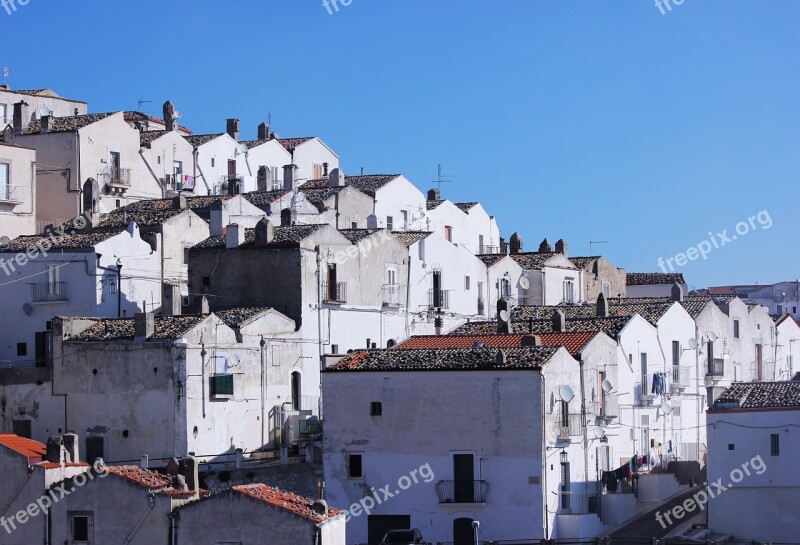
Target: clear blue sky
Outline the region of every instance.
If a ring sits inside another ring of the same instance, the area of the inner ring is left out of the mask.
[[[339,153],[345,172],[402,172],[423,190],[430,188],[438,162],[456,181],[443,187],[444,196],[455,201],[479,200],[497,218],[504,236],[519,230],[528,250],[535,250],[542,238],[568,240],[571,255],[587,255],[590,240],[609,242],[595,248],[629,271],[656,271],[658,257],[668,258],[708,238],[709,231],[733,233],[737,223],[766,208],[773,227],[754,230],[680,269],[692,285],[785,281],[800,276],[797,218],[800,206],[800,3],[793,0],[687,0],[664,15],[650,0],[481,1],[477,0],[353,0],[331,16],[320,0],[174,1],[138,0],[134,2],[31,0],[11,15],[0,9],[0,65],[12,67],[9,83],[16,88],[50,87],[65,96],[87,100],[91,111],[136,109],[138,98],[154,100],[144,110],[160,117],[160,103],[171,98],[183,115],[182,122],[197,132],[223,132],[227,117],[240,117],[245,137],[255,137],[256,126],[271,112],[274,130],[282,137],[318,135]]]

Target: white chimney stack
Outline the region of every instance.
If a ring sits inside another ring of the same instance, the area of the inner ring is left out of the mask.
[[[226,239],[226,248],[230,249],[239,247],[244,241],[245,231],[243,227],[237,224],[231,224],[227,226]]]

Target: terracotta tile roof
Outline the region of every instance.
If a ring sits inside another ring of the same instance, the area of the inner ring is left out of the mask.
[[[118,112],[109,112],[107,113],[98,113],[75,116],[63,117],[51,117],[48,130],[48,133],[55,133],[72,132],[102,120]],[[31,122],[22,133],[27,135],[41,133],[41,120],[37,120]]]
[[[260,208],[265,207],[279,200],[286,195],[291,193],[291,190],[280,189],[278,190],[274,190],[263,192],[254,192],[244,193],[243,196],[248,202]]]
[[[132,341],[135,337],[134,318],[111,318],[109,319],[98,319],[90,326],[82,332],[64,339],[65,341],[76,342]],[[196,315],[164,316],[156,315],[154,335],[147,340],[152,342],[178,340],[202,322],[208,316]]]
[[[412,349],[465,348],[472,348],[474,344],[479,342],[490,348],[512,348],[521,347],[522,340],[527,334],[512,334],[477,335],[413,336],[396,347],[403,350]],[[574,356],[580,352],[598,333],[594,332],[582,332],[578,333],[545,333],[539,334],[543,346],[555,347],[563,346]]]
[[[274,238],[272,243],[268,244],[265,248],[289,248],[298,247],[300,242],[311,235],[324,226],[323,224],[314,224],[312,225],[278,226],[274,226]],[[191,248],[196,249],[220,249],[226,247],[226,236],[209,237]],[[245,229],[245,242],[240,245],[240,248],[257,249],[255,245],[255,229]]]
[[[313,508],[314,500],[309,499],[301,496],[262,484],[249,484],[231,487],[233,491],[263,502],[270,505],[287,511],[292,514],[316,523],[319,523],[343,513],[343,511],[329,507],[327,515],[316,512]]]
[[[714,409],[746,408],[800,408],[800,382],[789,381],[781,382],[735,383],[724,391],[714,402]]]
[[[95,231],[84,233],[66,234],[65,236],[55,235],[55,243],[52,243],[54,239],[47,235],[40,235],[22,236],[18,237],[7,244],[0,247],[0,252],[24,252],[30,248],[35,248],[40,242],[49,241],[52,245],[49,251],[56,250],[75,250],[90,249],[116,235],[123,231],[122,229],[115,230]]]
[[[172,486],[172,478],[168,475],[161,474],[154,471],[131,465],[123,466],[108,466],[107,469],[110,474],[124,479],[151,490],[158,490],[170,487]]]
[[[28,458],[28,463],[32,464],[40,462],[46,454],[46,445],[30,439],[24,438],[14,434],[0,434],[0,444],[18,454]]]
[[[468,202],[464,203],[454,203],[455,205],[465,213],[467,213],[474,207],[480,203],[477,202]]]
[[[214,139],[224,135],[226,133],[217,133],[215,134],[193,135],[184,135],[184,137],[191,145],[195,147],[199,147],[209,142]]]
[[[62,467],[60,464],[52,462],[41,462],[35,465],[45,469],[57,469]],[[89,463],[83,462],[68,462],[64,464],[64,467],[90,467]]]
[[[240,144],[244,144],[249,149],[251,149],[267,143],[273,140],[271,139],[269,140],[252,140],[240,141]]]
[[[512,321],[522,321],[530,319],[550,319],[556,310],[562,311],[567,318],[597,318],[597,304],[588,303],[580,305],[566,305],[550,306],[534,305],[513,307],[512,312]],[[619,299],[615,298],[609,300],[609,316],[616,317],[630,316],[634,314],[638,314],[655,325],[674,304],[672,300],[666,299],[648,303],[640,303],[636,302],[630,303],[628,299]]]
[[[305,195],[307,200],[316,206],[321,211],[328,208],[325,204],[326,201],[341,192],[346,187],[342,186],[336,187],[303,187],[300,191]]]
[[[401,176],[400,174],[369,174],[371,175],[345,176],[345,184],[354,187],[360,191],[374,198],[377,191],[395,179]]]
[[[735,296],[737,295],[736,291],[733,286],[720,286],[718,287],[709,287],[708,291],[710,295],[730,295]]]
[[[147,121],[165,126],[166,125],[165,121],[156,117],[136,111],[126,111],[122,113],[125,121],[130,123],[138,121]],[[180,125],[177,130],[185,134],[192,134],[191,130]],[[165,132],[163,131],[153,131],[156,132]]]
[[[589,318],[583,317],[566,319],[566,333],[583,332],[603,332],[615,339],[630,320],[631,316],[616,316],[605,318]],[[552,320],[548,318],[535,320],[512,320],[512,331],[520,333],[532,333],[536,334],[549,333],[555,333]],[[479,335],[496,333],[498,324],[494,321],[482,321],[480,322],[469,322],[453,330],[450,334],[459,335]]]
[[[432,232],[424,231],[392,231],[392,234],[399,240],[408,247],[409,247],[415,243],[426,238],[432,234]]]
[[[475,256],[482,261],[487,267],[490,267],[497,263],[507,256],[504,254],[479,254]]]
[[[445,200],[443,199],[438,199],[436,200],[427,200],[426,203],[426,209],[430,211],[431,210],[438,208],[441,204],[445,202]]]
[[[381,229],[340,229],[339,232],[349,240],[353,244],[357,244],[362,240],[376,233],[381,231]]]
[[[220,311],[216,311],[213,313],[231,328],[239,328],[252,322],[271,310],[271,307],[247,307],[245,308],[236,308]]]
[[[539,369],[548,361],[558,349],[554,347],[539,347],[511,348],[503,349],[507,359],[505,364],[498,364],[496,359],[501,350],[486,348],[477,349],[469,348],[415,349],[399,350],[395,349],[364,351],[356,351],[346,357],[333,366],[328,368],[327,372],[377,371],[385,372],[404,371],[456,371],[479,370],[516,370]]]
[[[596,305],[588,304],[586,305],[561,305],[555,306],[533,305],[519,306],[511,308],[511,317],[512,321],[539,320],[550,319],[555,312],[561,310],[567,318],[588,318],[597,317],[597,312]]]
[[[682,273],[627,273],[626,277],[627,285],[635,286],[638,285],[671,285],[675,283],[684,284],[685,281]]]
[[[591,256],[587,257],[572,257],[568,259],[578,268],[581,269],[585,269],[587,265],[591,264],[600,259],[600,256]]]
[[[525,270],[538,270],[542,268],[548,260],[561,254],[553,252],[525,252],[527,253],[510,254],[512,258],[520,264]]]
[[[294,149],[300,145],[317,137],[298,137],[296,138],[279,138],[278,141],[285,149],[291,153],[293,153]]]

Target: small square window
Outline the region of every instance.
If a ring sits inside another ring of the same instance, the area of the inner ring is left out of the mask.
[[[339,354],[339,348],[337,344],[332,344],[331,347],[331,353],[334,354]]]
[[[734,444],[728,444],[728,450],[730,451],[734,451],[735,449],[735,448]]]
[[[349,478],[358,479],[363,478],[362,455],[360,454],[348,454],[348,474]]]
[[[211,284],[211,280],[210,276],[204,276],[202,279],[202,283],[203,287],[210,287]]]
[[[115,200],[116,208],[120,208],[121,206],[121,200],[119,199],[117,199]]]
[[[27,356],[28,353],[27,348],[27,343],[21,342],[23,343],[17,343],[17,355],[18,357],[22,357]]]
[[[371,402],[370,407],[370,415],[373,416],[381,416],[382,414],[382,403],[380,402]]]
[[[357,229],[358,227],[358,226],[357,222],[351,222],[351,228],[353,229]]]
[[[770,434],[770,444],[771,456],[779,456],[780,444],[780,438],[779,434]]]

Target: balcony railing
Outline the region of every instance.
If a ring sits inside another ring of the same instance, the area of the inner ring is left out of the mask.
[[[129,187],[131,180],[131,169],[127,169],[111,167],[106,174],[106,183],[111,185]]]
[[[36,368],[39,363],[37,360],[20,360],[16,361],[0,361],[0,370],[19,369],[25,369]]]
[[[31,284],[32,292],[32,302],[55,302],[66,301],[68,300],[67,291],[67,282],[49,282],[47,283],[35,283]]]
[[[501,252],[501,246],[484,245],[480,247],[480,254],[500,254]]]
[[[775,362],[771,361],[763,361],[759,370],[757,363],[754,363],[751,370],[754,381],[772,381],[776,380],[775,371]]]
[[[580,436],[582,433],[582,421],[581,414],[569,414],[565,422],[560,414],[556,412],[556,427],[557,435],[560,440],[569,440],[570,437]]]
[[[707,375],[712,376],[720,377],[724,376],[724,359],[720,358],[714,358],[708,360],[708,364]]]
[[[398,285],[388,285],[382,287],[382,300],[384,305],[400,305],[400,289]]]
[[[688,386],[690,383],[690,366],[673,366],[672,371],[672,384],[679,386]]]
[[[484,480],[480,480],[470,481],[467,480],[463,481],[440,481],[434,486],[440,503],[485,503],[489,487],[488,483]]]
[[[346,283],[342,282],[332,283],[324,282],[322,286],[322,301],[328,303],[345,303],[347,300],[346,287]]]
[[[449,309],[449,291],[445,290],[435,290],[431,289],[428,293],[428,304],[430,308],[438,308]]]
[[[323,437],[323,421],[316,419],[311,419],[307,420],[299,420],[299,437],[300,441],[320,441]]]
[[[218,398],[231,398],[234,394],[234,388],[233,375],[229,374],[216,374],[210,376],[210,385],[209,383],[211,397]]]
[[[21,203],[25,201],[26,195],[26,186],[0,184],[0,201],[12,203]]]

